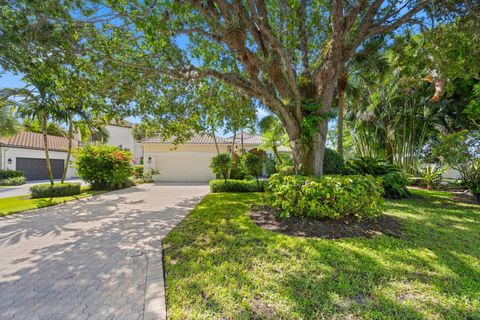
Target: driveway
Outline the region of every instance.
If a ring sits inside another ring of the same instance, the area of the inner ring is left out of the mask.
[[[163,183],[159,184],[147,184],[47,208],[0,218],[0,319],[129,319],[166,319],[162,262],[161,241],[166,234],[187,215],[208,191],[208,186],[196,184]]]
[[[44,180],[42,181],[34,181],[28,182],[25,184],[17,186],[9,186],[6,188],[0,188],[0,198],[4,198],[17,196],[29,194],[29,190],[32,185],[34,185],[43,183],[47,183],[50,181],[48,180]],[[81,185],[86,185],[86,184],[83,180],[77,179],[69,179],[65,181],[68,182],[79,182],[83,184]],[[60,182],[60,180],[55,180],[55,182]]]

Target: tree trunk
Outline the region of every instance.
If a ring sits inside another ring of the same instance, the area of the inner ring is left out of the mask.
[[[278,152],[278,150],[276,146],[274,146],[273,145],[272,150],[274,154],[274,156],[277,160],[280,165],[283,165],[283,163],[280,156]]]
[[[345,100],[345,95],[346,89],[348,82],[348,74],[345,70],[339,77],[337,82],[338,90],[338,117],[337,126],[338,130],[337,143],[337,150],[339,154],[343,157],[344,153],[343,142],[343,122],[344,118]]]
[[[68,144],[67,157],[66,157],[64,169],[62,175],[61,183],[64,183],[66,176],[70,160],[71,154],[72,145],[73,137],[73,126],[72,119],[71,116],[69,120],[68,133]]]
[[[232,142],[231,151],[231,163],[230,167],[228,171],[228,178],[230,178],[232,166],[233,166],[233,161],[235,149],[236,132],[236,130],[235,129]]]
[[[241,135],[241,154],[245,153],[244,152],[244,141],[243,130],[242,128]]]
[[[219,148],[216,137],[215,132],[215,130],[212,124],[212,135],[216,149],[217,153],[217,155],[220,154]]]
[[[47,125],[48,127],[48,117],[44,115],[42,122],[42,130],[44,142],[44,148],[46,161],[48,174],[49,176],[50,183],[53,187],[54,183],[53,176],[49,155],[48,144]]]

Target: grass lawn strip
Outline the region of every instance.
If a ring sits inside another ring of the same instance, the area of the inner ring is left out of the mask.
[[[262,204],[262,194],[212,194],[207,196],[186,219],[169,234],[164,241],[168,319],[413,319],[480,319],[480,209],[478,205],[451,202],[451,193],[413,190],[414,197],[406,200],[386,201],[383,212],[401,221],[402,231],[400,238],[383,235],[368,238],[349,238],[333,240],[293,237],[264,230],[250,220],[248,213],[251,204]]]
[[[0,198],[0,217],[3,216],[28,210],[41,208],[51,206],[62,203],[74,200],[79,199],[98,194],[103,193],[103,191],[95,191],[84,188],[81,194],[73,196],[57,197],[31,199],[29,195],[16,196],[12,197],[4,198]]]

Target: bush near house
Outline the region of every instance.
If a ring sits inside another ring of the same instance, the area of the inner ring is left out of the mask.
[[[0,180],[10,179],[11,178],[24,177],[24,175],[23,171],[17,170],[12,170],[9,169],[5,170],[0,170]]]
[[[0,182],[0,186],[8,186],[21,185],[26,183],[26,178],[23,176],[19,176],[17,177],[13,177],[5,179],[1,179]]]
[[[33,185],[30,189],[31,197],[35,199],[37,198],[60,197],[70,196],[77,195],[81,193],[81,183],[57,183],[53,185],[47,183],[43,184]]]
[[[241,163],[242,161],[242,166],[246,175],[250,175],[254,177],[258,182],[258,178],[261,176],[263,167],[263,161],[261,157],[259,155],[251,153],[246,153],[242,156]]]
[[[106,190],[117,189],[131,186],[135,183],[129,179],[133,173],[132,167],[130,164],[132,159],[132,155],[129,151],[121,150],[112,146],[99,145],[97,146],[88,145],[75,151],[75,160],[74,164],[80,177],[85,181],[91,184],[92,189],[97,190]]]
[[[341,219],[347,217],[355,217],[359,219],[375,217],[381,213],[379,207],[382,202],[382,197],[383,189],[381,183],[381,179],[368,175],[334,176],[310,177],[304,176],[285,176],[278,174],[270,176],[266,190],[269,204],[282,210],[281,217],[288,217],[293,216],[301,218],[324,218]]]
[[[225,181],[227,180],[232,161],[230,155],[227,153],[220,153],[222,154],[215,155],[211,160],[210,167],[217,177],[224,179]]]
[[[258,180],[258,184],[255,180],[238,180],[229,179],[225,180],[210,180],[210,188],[211,192],[217,193],[224,192],[264,192],[266,184],[267,184],[267,180]]]
[[[144,166],[142,165],[133,165],[132,167],[133,171],[133,175],[134,179],[143,179],[144,173]]]

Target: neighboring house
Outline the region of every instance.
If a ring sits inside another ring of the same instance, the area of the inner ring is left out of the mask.
[[[207,181],[215,178],[210,168],[210,164],[211,158],[217,154],[215,142],[211,135],[207,135],[197,134],[185,143],[176,146],[172,143],[174,138],[164,140],[159,137],[144,139],[142,142],[144,153],[144,162],[145,168],[156,170],[160,173],[152,178],[156,181]],[[264,153],[257,149],[261,142],[261,137],[257,135],[252,135],[244,132],[243,137],[243,147],[246,152]],[[217,143],[220,153],[231,152],[232,142],[233,137],[226,138],[216,137]],[[236,151],[240,151],[242,147],[241,137],[241,133],[236,136],[234,147]]]
[[[104,128],[108,131],[109,135],[108,140],[103,140],[95,136],[93,136],[86,142],[95,144],[100,143],[121,148],[121,149],[130,151],[133,155],[133,164],[139,164],[143,155],[143,151],[142,147],[134,138],[132,132],[133,128],[133,124],[126,121],[120,120],[113,120]]]
[[[24,172],[27,180],[44,180],[48,179],[48,174],[45,157],[43,135],[39,133],[29,132],[24,131],[9,137],[0,138],[0,169],[20,170]],[[49,135],[48,140],[49,153],[54,179],[60,179],[62,175],[68,148],[68,139],[64,137],[53,136]],[[67,172],[67,178],[71,178],[76,176],[76,170],[70,167]],[[73,140],[73,147],[79,146],[79,141]]]

